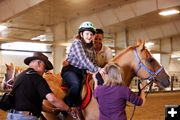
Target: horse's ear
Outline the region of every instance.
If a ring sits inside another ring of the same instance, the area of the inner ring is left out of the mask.
[[[142,41],[139,39],[136,41],[136,44],[137,46],[141,44]]]
[[[4,65],[7,67],[10,65],[6,64]]]
[[[145,46],[145,40],[141,40],[141,42],[138,48],[139,50],[143,50]]]

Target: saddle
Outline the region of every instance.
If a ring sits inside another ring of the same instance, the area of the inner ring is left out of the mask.
[[[83,86],[81,94],[82,99],[82,103],[80,107],[82,109],[83,109],[88,105],[91,100],[92,96],[93,83],[92,79],[92,75],[91,74],[87,74],[85,78],[87,78],[85,80],[85,84]],[[67,84],[63,84],[62,86],[61,84],[61,89],[66,93],[67,93],[69,88]]]

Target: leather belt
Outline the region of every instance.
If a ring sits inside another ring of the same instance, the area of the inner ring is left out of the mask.
[[[11,113],[22,114],[26,116],[35,116],[32,112],[26,111],[19,111],[14,109],[10,109],[9,112]]]

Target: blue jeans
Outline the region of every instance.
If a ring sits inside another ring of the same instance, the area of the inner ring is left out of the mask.
[[[7,116],[7,120],[37,120],[39,119],[35,116],[33,116],[27,115],[29,116],[26,115],[14,113],[8,113]]]
[[[82,70],[77,68],[70,65],[71,66],[68,66],[62,69],[61,75],[63,79],[63,84],[67,84],[69,88],[68,92],[64,99],[65,103],[69,105],[70,106],[80,106],[82,102],[81,95],[81,91],[82,87],[85,74],[85,70]]]

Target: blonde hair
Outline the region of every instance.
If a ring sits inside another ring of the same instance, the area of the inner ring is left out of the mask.
[[[107,75],[107,78],[105,78],[104,85],[108,85],[106,86],[111,85],[111,86],[118,85],[122,85],[123,83],[123,72],[118,64],[114,63],[108,63],[105,67],[104,69]]]

